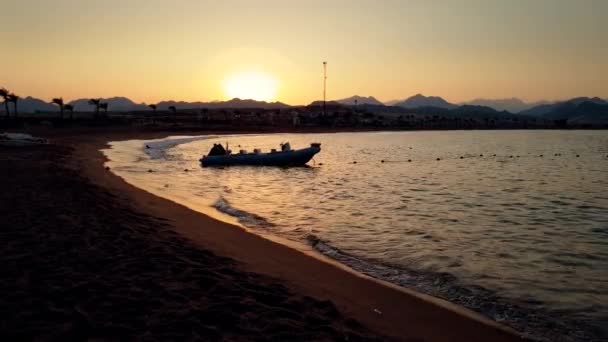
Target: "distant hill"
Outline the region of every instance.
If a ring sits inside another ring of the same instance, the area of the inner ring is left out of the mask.
[[[499,111],[507,111],[513,113],[518,113],[540,105],[547,104],[549,103],[546,101],[541,101],[533,103],[527,103],[517,98],[495,99],[484,99],[480,98],[474,100],[462,103],[464,105],[472,105],[489,107]]]
[[[345,107],[345,105],[340,103],[337,101],[326,101],[326,106],[337,107]],[[316,100],[318,101],[314,101],[307,105],[307,107],[315,107],[324,105],[322,100]]]
[[[582,123],[608,123],[608,103],[602,100],[601,102],[597,101],[585,101],[581,102],[577,101],[571,102],[565,102],[548,112],[542,115],[543,118],[553,120],[568,120],[569,122]]]
[[[240,108],[242,109],[247,108],[252,109],[256,108],[275,109],[289,108],[290,106],[281,102],[268,102],[249,99],[243,99],[236,98],[226,101],[202,102],[195,102],[173,101],[172,100],[166,101],[162,101],[157,104],[159,110],[167,110],[169,106],[174,106],[178,109],[185,109],[206,108],[210,109],[227,108],[236,109]]]
[[[431,96],[428,97],[421,94],[417,94],[415,95],[392,105],[406,108],[410,108],[431,107],[451,109],[458,106],[448,102],[441,97]]]
[[[483,119],[505,119],[520,118],[521,116],[513,114],[507,111],[499,111],[495,109],[488,106],[470,105],[463,105],[453,109],[449,111],[451,115],[470,118]]]
[[[58,111],[58,107],[40,99],[28,96],[29,97],[21,98],[19,99],[17,104],[19,113],[33,113],[39,111]],[[2,103],[0,106],[0,112],[4,112],[5,107]],[[12,113],[13,111],[13,105],[11,103],[8,110]]]
[[[533,107],[527,110],[520,112],[520,114],[539,117],[551,116],[551,113],[568,104],[573,105],[578,105],[584,102],[589,102],[597,104],[604,105],[608,104],[608,102],[597,97],[590,98],[588,97],[578,97],[566,101],[549,104],[545,104]]]
[[[186,109],[207,108],[211,109],[224,108],[266,108],[270,109],[279,108],[286,108],[290,106],[280,102],[268,102],[252,100],[248,99],[244,100],[236,98],[228,101],[204,102],[194,102],[176,101],[170,100],[166,101],[162,101],[156,104],[158,110],[168,110],[169,106],[174,106],[178,109]],[[102,102],[108,102],[108,111],[116,111],[120,112],[133,111],[144,111],[151,110],[146,103],[138,104],[127,98],[123,97],[115,97],[111,98],[102,99]],[[89,99],[79,99],[69,102],[75,106],[76,111],[94,111],[95,107],[88,104]]]
[[[111,98],[102,98],[101,101],[102,102],[108,103],[108,111],[130,111],[147,110],[149,109],[146,104],[138,104],[129,99],[125,97],[113,97]],[[89,98],[73,100],[68,103],[75,107],[74,108],[75,111],[86,112],[95,110],[95,107],[89,104],[88,105]]]
[[[336,100],[336,102],[347,105],[356,105],[354,104],[361,105],[379,105],[383,106],[384,104],[372,96],[366,97],[356,95],[354,96],[338,100]]]

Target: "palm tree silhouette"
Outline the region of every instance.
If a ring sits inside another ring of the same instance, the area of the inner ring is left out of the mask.
[[[18,114],[18,110],[17,103],[19,99],[19,96],[13,93],[10,93],[7,97],[9,101],[9,102],[13,102],[14,106],[14,115],[16,118]]]
[[[0,88],[0,96],[1,98],[2,96],[5,107],[6,114],[5,112],[6,117],[10,117],[10,113],[8,103],[10,102],[8,98],[8,97],[10,93],[6,88]]]
[[[99,108],[104,110],[104,116],[107,116],[108,108],[108,103],[106,102],[104,103],[100,103]]]
[[[177,108],[175,106],[169,106],[168,109],[174,116],[174,118],[177,110]]]
[[[157,109],[157,105],[155,104],[151,104],[147,106],[150,108],[151,108],[155,113]]]
[[[65,106],[64,104],[64,109],[70,112],[70,120],[74,120],[73,119],[74,106],[70,104],[66,104]]]
[[[100,106],[101,102],[101,99],[90,99],[88,102],[89,105],[94,105],[95,107],[95,117],[98,117],[99,115]]]
[[[64,109],[65,107],[64,102],[62,98],[53,98],[51,102],[52,104],[56,104],[59,106],[60,112],[60,118],[63,119],[64,115]]]

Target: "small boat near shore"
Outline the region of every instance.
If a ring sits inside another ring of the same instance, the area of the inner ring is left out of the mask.
[[[229,150],[220,144],[214,144],[208,155],[202,157],[200,161],[203,167],[216,166],[230,166],[239,165],[262,166],[303,166],[311,160],[321,150],[320,143],[311,143],[310,147],[294,150],[292,150],[289,143],[285,143],[281,145],[281,152],[274,149],[267,153],[262,153],[260,149],[255,149],[253,153],[249,153],[245,150],[240,150],[239,153],[234,154]]]

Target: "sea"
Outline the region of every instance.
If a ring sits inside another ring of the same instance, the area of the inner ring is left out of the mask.
[[[253,232],[304,245],[361,273],[455,303],[516,329],[531,339],[542,341],[608,341],[608,131],[572,130],[497,131],[360,132],[355,133],[171,136],[163,139],[115,141],[105,151],[111,171],[137,187],[223,220],[238,224]],[[322,150],[305,168],[251,167],[202,168],[199,160],[217,142],[235,151],[278,148],[281,142],[289,142],[294,149],[307,147],[314,142],[322,143]]]

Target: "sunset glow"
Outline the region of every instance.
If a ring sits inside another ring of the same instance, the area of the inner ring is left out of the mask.
[[[234,98],[247,99],[251,99],[261,101],[270,101],[275,99],[278,87],[278,81],[270,75],[262,72],[242,72],[231,75],[224,80],[223,87],[226,97],[230,99]]]

